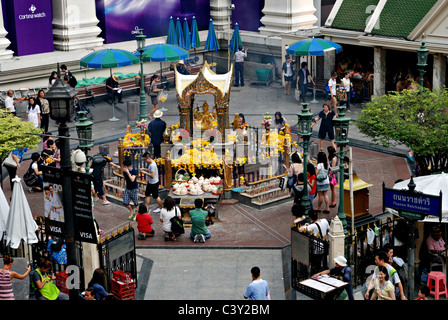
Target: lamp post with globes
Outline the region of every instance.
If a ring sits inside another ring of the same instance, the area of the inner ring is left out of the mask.
[[[77,259],[75,238],[74,229],[74,216],[72,208],[71,166],[70,145],[69,138],[70,140],[69,130],[67,123],[74,114],[74,101],[77,91],[69,85],[64,82],[61,78],[58,63],[58,77],[45,96],[50,105],[50,116],[52,120],[59,121],[58,135],[60,140],[61,160],[60,162],[62,174],[62,195],[65,223],[65,234],[67,257],[67,266],[78,266]],[[78,295],[78,289],[70,289],[70,299],[76,299]]]
[[[311,126],[313,117],[313,113],[310,112],[308,103],[302,103],[302,109],[300,113],[297,113],[298,119],[298,134],[302,139],[303,141],[298,143],[303,147],[303,165],[304,185],[305,191],[302,197],[302,205],[305,210],[305,216],[308,220],[308,213],[311,207],[308,191],[306,193],[308,185],[307,173],[308,151],[310,139],[312,134],[312,130]]]
[[[427,66],[427,60],[429,51],[426,47],[424,42],[422,42],[421,46],[418,50],[417,48],[417,54],[418,62],[417,64],[420,75],[420,94],[423,90],[424,80],[423,78],[425,73],[426,73],[425,69]]]
[[[88,152],[94,145],[92,141],[92,135],[93,131],[92,130],[93,122],[88,120],[86,116],[87,112],[85,111],[79,111],[78,113],[79,121],[75,124],[78,136],[80,140],[79,144],[79,148],[84,152],[86,157],[85,168],[87,174],[89,174],[89,162],[90,158]]]
[[[338,117],[333,119],[333,123],[335,130],[336,135],[335,139],[335,143],[339,146],[340,150],[336,153],[339,159],[339,196],[338,217],[342,223],[344,229],[344,233],[347,238],[348,234],[346,216],[344,212],[344,162],[343,164],[344,157],[348,150],[344,150],[344,148],[349,142],[348,137],[349,127],[349,123],[351,119],[346,117],[345,114],[346,106],[337,106],[338,112]]]
[[[146,120],[148,115],[147,106],[146,95],[144,89],[144,81],[145,79],[143,71],[143,53],[146,49],[145,48],[146,37],[143,33],[143,29],[139,27],[138,32],[139,32],[137,36],[136,35],[137,47],[137,51],[141,54],[139,55],[140,63],[140,110],[139,121],[144,120]]]

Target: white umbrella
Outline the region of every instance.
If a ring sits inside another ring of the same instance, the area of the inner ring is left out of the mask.
[[[10,206],[9,205],[2,189],[0,185],[0,241],[3,237],[3,235],[6,230],[6,225],[8,217],[9,211]]]
[[[442,190],[442,218],[448,215],[448,173],[442,173],[440,174],[435,174],[423,176],[414,177],[413,179],[416,186],[415,190],[429,195],[439,196]],[[397,183],[394,185],[393,189],[408,189],[408,185],[410,181],[410,179]],[[427,217],[424,221],[429,221]],[[438,217],[436,220],[438,221]]]
[[[32,213],[30,208],[21,183],[20,184],[21,179],[17,176],[12,180],[14,185],[10,207],[9,214],[6,225],[6,244],[14,249],[18,248],[22,239],[28,244],[33,244],[38,242],[36,231],[38,227],[33,218]]]

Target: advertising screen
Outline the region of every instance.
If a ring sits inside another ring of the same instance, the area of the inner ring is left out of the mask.
[[[191,20],[194,15],[197,21],[199,30],[207,30],[210,17],[210,0],[166,0],[162,1],[156,0],[96,0],[97,17],[100,21],[99,27],[103,30],[101,35],[107,43],[135,40],[135,34],[131,33],[137,28],[142,28],[145,35],[149,38],[163,36],[167,35],[169,19],[172,15],[174,21],[179,17],[182,22],[186,18],[191,29]]]

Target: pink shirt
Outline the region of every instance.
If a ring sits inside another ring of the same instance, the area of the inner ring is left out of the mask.
[[[426,243],[427,243],[428,250],[433,251],[431,250],[438,251],[444,251],[445,249],[445,243],[443,239],[441,237],[439,240],[435,240],[432,236],[429,236],[427,239]]]

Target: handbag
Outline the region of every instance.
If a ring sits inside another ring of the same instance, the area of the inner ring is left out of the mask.
[[[332,171],[330,171],[329,176],[330,180],[330,184],[333,186],[337,185],[337,181],[336,176]]]
[[[301,92],[301,90],[297,88],[296,90],[295,88],[295,96],[296,100],[300,100]]]
[[[17,167],[17,163],[15,161],[12,156],[12,151],[8,156],[3,162],[2,165],[4,166],[13,167]]]
[[[151,97],[156,97],[158,96],[158,92],[154,92],[153,90],[153,86],[152,85],[148,87],[148,95]]]
[[[34,171],[34,170],[31,169],[31,166],[30,169],[24,174],[23,179],[25,183],[28,187],[33,187],[38,182],[38,178]]]
[[[327,170],[323,168],[321,169],[320,169],[318,174],[316,178],[318,181],[322,181],[326,180],[326,179],[328,176],[328,170]]]
[[[185,232],[183,224],[183,221],[181,217],[176,215],[170,219],[171,225],[171,231],[176,234],[184,234]],[[178,207],[175,207],[175,212],[177,212]]]

